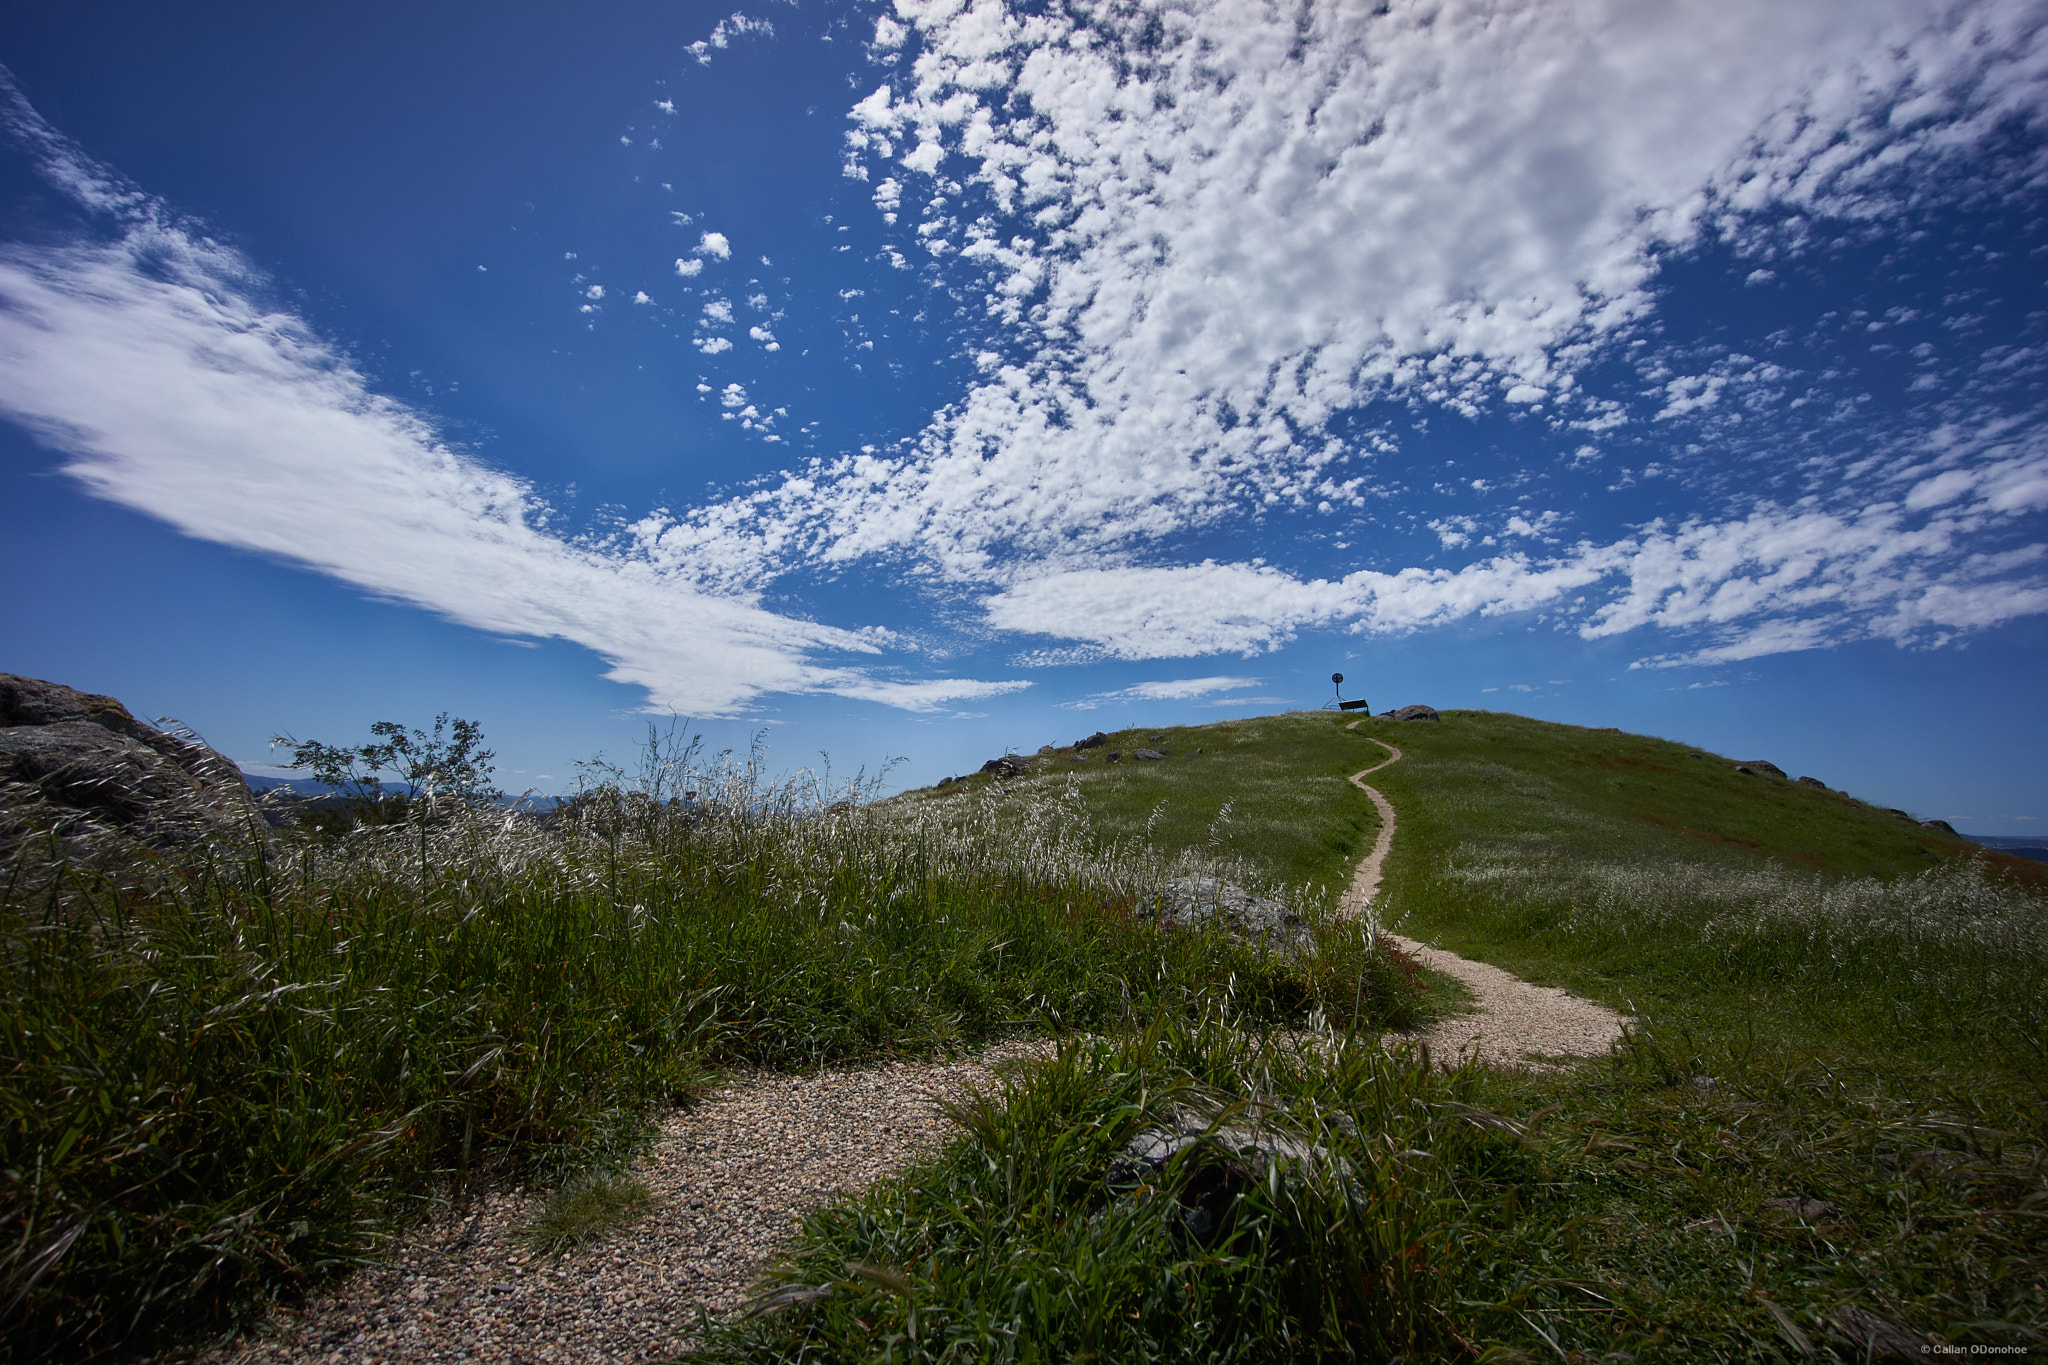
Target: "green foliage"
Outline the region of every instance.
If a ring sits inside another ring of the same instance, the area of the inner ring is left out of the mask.
[[[456,804],[445,816],[112,871],[19,864],[1,910],[0,1359],[90,1359],[223,1322],[368,1255],[429,1196],[479,1176],[548,1180],[613,1158],[648,1108],[689,1097],[720,1062],[802,1066],[1039,1031],[1066,1037],[1057,1057],[961,1115],[964,1136],[930,1165],[813,1217],[766,1313],[717,1336],[714,1352],[770,1359],[1241,1359],[1296,1358],[1749,1360],[1773,1354],[1863,1359],[1858,1313],[1961,1344],[2039,1344],[2048,1334],[2041,1210],[2048,1207],[2041,874],[1836,794],[1734,773],[1730,762],[1658,740],[1454,711],[1437,725],[1306,714],[1115,739],[1173,752],[1163,764],[1040,755],[1028,774],[862,803],[655,735],[637,778],[604,764],[551,822]],[[1378,913],[1411,933],[1637,1011],[1638,1027],[1615,1059],[1549,1075],[1445,1074],[1370,1038],[1419,1012],[1411,966],[1323,912],[1377,831],[1369,805],[1343,777],[1384,758],[1376,734],[1407,754],[1372,778],[1401,813]],[[1195,1235],[1179,1199],[1215,1162],[1192,1156],[1138,1186],[1108,1176],[1130,1135],[1173,1114],[1266,1125],[1321,1153],[1240,1182],[1218,1235]],[[1308,913],[1319,952],[1297,960],[1217,933],[1163,930],[1151,911],[1163,880],[1202,871],[1290,897]]]
[[[1465,1351],[1442,1308],[1444,1284],[1464,1267],[1466,1226],[1460,1182],[1514,1177],[1531,1169],[1514,1126],[1471,1104],[1479,1077],[1469,1069],[1446,1075],[1413,1049],[1389,1054],[1371,1037],[1253,1035],[1212,1016],[1164,1015],[1113,1038],[1079,1039],[956,1114],[966,1132],[937,1161],[807,1221],[800,1248],[765,1289],[762,1314],[718,1334],[706,1359],[797,1361],[1082,1360],[1262,1361],[1464,1357]],[[1141,1129],[1183,1123],[1193,1114],[1213,1136],[1175,1157],[1157,1180],[1116,1179],[1118,1158]],[[1281,1136],[1299,1157],[1245,1158],[1227,1141],[1233,1127]],[[1220,1185],[1234,1192],[1223,1223],[1205,1232],[1188,1217],[1190,1202]]]
[[[274,736],[272,743],[291,749],[291,769],[307,769],[317,781],[368,805],[386,799],[381,774],[389,771],[404,787],[404,797],[415,800],[422,796],[472,805],[501,800],[504,794],[492,785],[495,753],[483,748],[480,724],[443,713],[436,717],[431,733],[386,721],[372,724],[373,741],[359,746],[332,746],[316,740],[299,741],[287,735]]]
[[[360,825],[340,837],[221,849],[189,867],[149,861],[115,872],[19,865],[0,914],[0,1187],[0,1359],[88,1359],[135,1350],[155,1336],[221,1326],[270,1296],[295,1293],[370,1253],[434,1192],[481,1175],[521,1180],[571,1166],[650,1108],[687,1099],[719,1062],[799,1066],[953,1047],[1021,1031],[1095,1030],[1228,993],[1247,1021],[1403,1018],[1414,1006],[1400,966],[1350,928],[1320,925],[1323,954],[1306,963],[1219,934],[1167,930],[1141,911],[1142,892],[1169,868],[1140,850],[1096,847],[1049,801],[964,830],[906,819],[898,809],[835,803],[815,785],[769,786],[728,754],[691,778],[692,803],[609,788],[554,821],[457,805],[430,825]]]

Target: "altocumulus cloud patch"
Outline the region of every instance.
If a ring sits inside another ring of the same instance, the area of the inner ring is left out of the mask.
[[[1302,629],[1409,630],[1473,615],[1547,607],[1588,638],[1663,630],[1679,647],[1649,646],[1644,664],[1726,660],[1871,636],[1921,644],[2048,608],[2037,519],[2048,498],[2037,398],[1990,382],[2001,366],[2039,377],[2041,351],[1949,327],[1945,376],[1919,374],[1926,402],[1858,425],[1859,394],[1828,365],[1672,342],[1657,290],[1674,263],[1721,252],[1759,286],[1822,251],[1880,239],[1892,221],[2038,185],[2045,43],[2036,6],[1493,4],[1131,7],[1111,14],[1029,13],[987,1],[902,5],[876,24],[876,51],[904,58],[849,114],[847,170],[879,183],[877,208],[908,220],[947,281],[979,291],[993,362],[905,451],[828,461],[746,498],[643,527],[650,559],[708,557],[755,581],[801,564],[909,555],[958,585],[980,585],[990,626],[1088,642],[1124,659],[1271,649]],[[1444,420],[1515,420],[1531,452],[1458,489],[1476,500],[1527,484],[1556,459],[1617,494],[1659,478],[1692,493],[1692,511],[1637,520],[1530,504],[1437,517],[1438,549],[1473,553],[1461,566],[1386,563],[1394,538],[1357,545],[1350,572],[1175,558],[1201,534],[1281,513],[1338,518],[1423,504],[1400,423],[1433,410]],[[1883,324],[1838,309],[1807,320],[1807,340],[1842,348]],[[1617,471],[1589,441],[1669,453]]]

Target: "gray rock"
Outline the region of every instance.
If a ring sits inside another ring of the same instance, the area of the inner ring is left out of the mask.
[[[1157,904],[1161,920],[1187,928],[1203,927],[1215,923],[1233,935],[1284,951],[1309,951],[1314,941],[1302,917],[1281,902],[1256,896],[1244,888],[1211,876],[1194,876],[1172,880],[1162,887]]]
[[[1022,776],[1029,770],[1029,760],[1021,755],[1009,754],[989,761],[983,765],[979,771],[984,774],[989,774],[1000,779],[1007,779]]]
[[[1939,819],[1928,819],[1920,822],[1921,826],[1947,835],[1951,837],[1960,837],[1949,822]]]
[[[1113,763],[1120,761],[1123,756],[1120,751],[1109,751],[1105,756],[1105,761]]]
[[[1077,750],[1081,750],[1104,747],[1108,744],[1110,738],[1107,734],[1098,731],[1091,735],[1076,742],[1074,746]]]
[[[1435,709],[1427,705],[1415,704],[1382,713],[1381,718],[1388,718],[1400,721],[1413,721],[1417,720],[1440,721],[1440,716]]]
[[[1824,791],[1828,789],[1825,783],[1811,776],[1802,776],[1796,779],[1797,784],[1819,789]]]
[[[1136,760],[1151,761],[1162,761],[1168,757],[1167,753],[1147,748],[1134,750],[1131,756]]]
[[[199,742],[143,724],[113,697],[84,693],[56,683],[0,673],[0,845],[34,831],[47,830],[70,839],[112,831],[156,846],[176,846],[218,833],[245,833],[259,822],[248,786],[236,764]]]
[[[1748,760],[1736,765],[1736,772],[1747,772],[1751,775],[1763,775],[1777,781],[1790,781],[1786,773],[1775,765],[1767,761],[1759,760]]]
[[[1178,1157],[1179,1186],[1175,1193],[1186,1228],[1199,1239],[1208,1240],[1226,1226],[1232,1208],[1248,1184],[1265,1178],[1269,1166],[1293,1167],[1317,1159],[1329,1160],[1328,1152],[1297,1137],[1247,1122],[1221,1124],[1196,1114],[1179,1114],[1134,1136],[1105,1174],[1106,1183],[1119,1190],[1160,1183]]]

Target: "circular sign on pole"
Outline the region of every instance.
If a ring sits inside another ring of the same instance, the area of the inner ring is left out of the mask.
[[[1332,683],[1340,686],[1344,679],[1344,675],[1340,672],[1332,674]]]

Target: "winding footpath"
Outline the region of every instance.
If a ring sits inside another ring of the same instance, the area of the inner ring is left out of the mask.
[[[897,1171],[953,1134],[943,1109],[1049,1045],[1037,1040],[1005,1044],[962,1060],[906,1061],[805,1075],[742,1074],[698,1105],[671,1115],[635,1171],[657,1201],[649,1216],[600,1243],[557,1258],[533,1253],[520,1234],[546,1196],[507,1189],[443,1210],[406,1234],[379,1261],[332,1285],[299,1311],[279,1311],[255,1331],[202,1357],[202,1365],[417,1365],[446,1361],[635,1364],[673,1358],[692,1344],[702,1312],[715,1316],[734,1311],[772,1255],[787,1244],[804,1214]],[[1470,988],[1478,1009],[1416,1035],[1445,1061],[1470,1052],[1492,1064],[1541,1065],[1545,1059],[1600,1055],[1621,1032],[1622,1016],[1560,990],[1532,986],[1495,967],[1389,934],[1403,950]],[[1381,821],[1375,842],[1339,903],[1347,916],[1365,915],[1377,896],[1398,820],[1391,802],[1363,779],[1403,757],[1393,745],[1368,735],[1389,757],[1349,778],[1372,800]]]
[[[1474,1010],[1409,1036],[1427,1044],[1432,1053],[1447,1059],[1473,1054],[1489,1065],[1543,1065],[1550,1060],[1602,1056],[1622,1034],[1626,1016],[1558,988],[1532,985],[1498,967],[1470,959],[1382,929],[1386,937],[1425,966],[1459,981],[1473,994]],[[1349,780],[1372,800],[1381,823],[1372,851],[1360,862],[1340,903],[1342,913],[1351,918],[1367,913],[1380,888],[1384,861],[1391,848],[1398,817],[1389,799],[1363,779],[1403,758],[1400,749],[1370,735],[1364,736],[1388,751],[1387,759],[1351,775]],[[1355,732],[1362,720],[1345,727]]]

